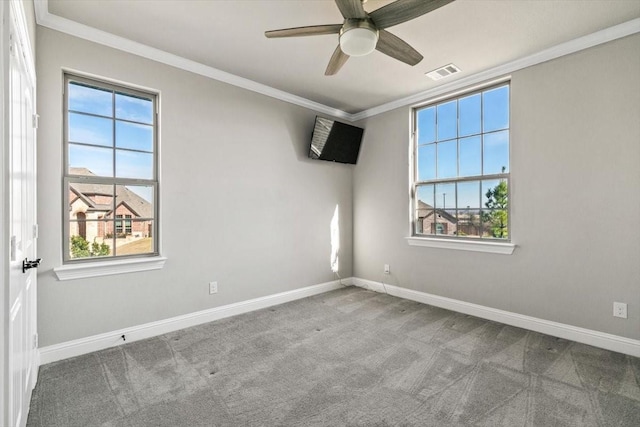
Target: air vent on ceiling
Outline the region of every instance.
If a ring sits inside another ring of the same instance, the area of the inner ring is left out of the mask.
[[[425,74],[433,80],[439,80],[443,78],[447,77],[453,74],[460,72],[460,70],[455,64],[448,64]]]

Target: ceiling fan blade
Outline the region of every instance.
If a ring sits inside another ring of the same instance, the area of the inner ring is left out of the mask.
[[[350,57],[341,51],[340,45],[338,45],[331,58],[325,72],[325,76],[335,75],[341,68],[346,62]]]
[[[341,13],[345,19],[354,18],[366,18],[367,15],[364,9],[362,4],[362,0],[335,0],[338,7]]]
[[[329,34],[335,34],[339,33],[342,26],[342,24],[333,24],[329,25],[323,25],[299,27],[293,28],[265,31],[265,36],[268,38],[293,37],[322,35]]]
[[[413,66],[420,62],[424,58],[421,54],[404,41],[386,30],[379,30],[379,38],[375,49],[406,64]]]
[[[383,29],[411,20],[434,10],[454,1],[455,0],[398,0],[369,13],[369,16],[373,21],[378,29]]]

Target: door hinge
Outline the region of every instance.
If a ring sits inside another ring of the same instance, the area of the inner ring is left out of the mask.
[[[37,239],[39,235],[39,228],[38,224],[34,224],[33,227],[33,238]]]
[[[32,124],[34,129],[38,129],[39,117],[39,115],[37,114],[33,114],[32,119]]]
[[[38,348],[38,335],[36,332],[33,337],[33,348],[36,349]]]

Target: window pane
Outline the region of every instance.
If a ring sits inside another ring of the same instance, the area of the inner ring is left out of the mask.
[[[418,144],[422,144],[427,143],[434,142],[436,138],[436,130],[435,107],[431,107],[421,110],[419,110],[417,114],[418,138]]]
[[[115,221],[117,237],[122,238],[132,234],[135,230],[138,237],[143,237],[148,236],[149,232],[147,230],[137,229],[133,226],[135,221],[138,221],[138,226],[142,222],[154,220],[153,198],[151,196],[153,188],[149,186],[116,186],[117,198],[116,196]],[[139,194],[145,194],[144,198]]]
[[[418,203],[417,209],[428,208],[434,207],[434,185],[421,185],[416,188],[416,196]],[[423,203],[427,206],[422,206]]]
[[[68,106],[69,110],[77,111],[111,117],[113,113],[113,96],[111,90],[102,89],[74,82],[70,82],[68,86]]]
[[[477,209],[480,208],[480,181],[470,181],[468,182],[461,182],[457,184],[457,205],[458,209],[465,208]]]
[[[113,196],[114,186],[110,185],[81,182],[70,182],[68,186],[69,202],[69,220],[70,258],[102,257],[113,255],[112,249],[113,245],[113,223],[110,217],[113,210],[114,197]]]
[[[483,212],[484,232],[485,237],[504,239],[508,239],[508,211],[503,209],[496,209],[494,210],[488,210]]]
[[[481,152],[481,137],[478,136],[460,139],[460,149],[459,158],[460,167],[459,176],[463,177],[480,175],[482,173]]]
[[[435,190],[435,205],[436,209],[455,209],[456,200],[455,183],[449,183],[445,184],[437,184]]]
[[[153,154],[144,153],[122,150],[116,150],[116,177],[121,178],[153,179]]]
[[[154,186],[128,185],[126,186],[116,185],[117,198],[116,214],[123,215],[125,219],[128,215],[134,219],[139,218],[152,219],[155,217],[154,212]]]
[[[483,131],[486,132],[509,128],[509,86],[504,86],[499,88],[487,91],[483,93]]]
[[[109,231],[112,227],[112,221],[85,220],[81,219],[79,220],[71,220],[69,224],[69,244],[70,256],[72,259],[106,257],[113,255],[113,239],[109,237]]]
[[[108,148],[103,148],[88,146],[73,144],[69,144],[68,148],[69,164],[69,173],[76,174],[109,177],[113,177],[113,150]]]
[[[126,94],[116,93],[116,118],[129,120],[149,124],[153,124],[153,102],[149,99],[137,97]]]
[[[78,215],[83,214],[82,219],[89,220],[105,219],[109,213],[113,210],[114,204],[114,199],[113,194],[114,190],[114,186],[109,184],[98,184],[75,181],[69,182],[69,207],[70,219],[81,219]],[[83,235],[91,240],[95,235]]]
[[[433,219],[433,185],[421,185],[416,188],[416,201],[415,224],[415,230],[416,234],[430,234],[430,228],[429,224]]]
[[[481,237],[481,224],[482,224],[480,215],[479,210],[467,209],[458,210],[457,219],[457,226],[458,236],[465,237]]]
[[[438,222],[446,224],[446,234],[452,236],[458,235],[457,217],[457,213],[455,209],[451,210],[439,211],[437,217]]]
[[[481,93],[471,96],[459,99],[459,133],[460,137],[475,134],[479,134],[481,131]]]
[[[116,240],[115,255],[119,256],[126,255],[146,254],[154,252],[153,231],[153,221],[135,220],[128,220],[127,219],[123,220],[126,232],[120,235]]]
[[[113,121],[109,119],[74,113],[69,113],[68,126],[68,134],[69,142],[106,146],[113,147]]]
[[[508,184],[506,180],[487,180],[482,182],[483,202],[483,208],[494,209],[508,209]]]
[[[484,135],[484,148],[483,152],[484,160],[484,169],[483,174],[488,175],[488,174],[507,173],[509,172],[509,131],[501,131]]]
[[[453,140],[442,143],[437,143],[437,178],[452,178],[457,176],[457,140]]]
[[[433,197],[434,185],[425,185],[423,186],[418,186],[416,190],[416,198],[415,231],[418,234],[430,234],[430,224],[433,220],[434,216],[434,210],[433,208],[434,204]]]
[[[437,106],[437,140],[441,141],[454,138],[457,136],[457,101],[451,101]]]
[[[138,124],[128,122],[116,121],[116,147],[121,148],[126,148],[145,151],[149,152],[153,152],[153,126]]]
[[[436,178],[436,156],[435,154],[436,144],[429,144],[429,145],[418,146],[418,180],[421,181],[428,180]]]

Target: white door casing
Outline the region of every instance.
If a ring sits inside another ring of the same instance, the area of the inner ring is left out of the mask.
[[[23,270],[23,259],[34,260],[37,254],[36,197],[35,79],[34,68],[24,21],[24,12],[19,1],[12,0],[9,6],[3,5],[3,26],[9,27],[8,40],[3,40],[3,56],[8,51],[8,60],[3,62],[3,144],[5,179],[3,193],[6,198],[2,225],[5,231],[2,236],[7,238],[9,251],[3,254],[9,259],[2,266],[8,266],[8,275],[3,273],[3,279],[8,277],[8,291],[4,289],[3,307],[5,315],[3,321],[4,378],[3,391],[3,413],[2,425],[17,427],[26,425],[30,398],[37,376],[36,294],[37,276],[35,269]]]

